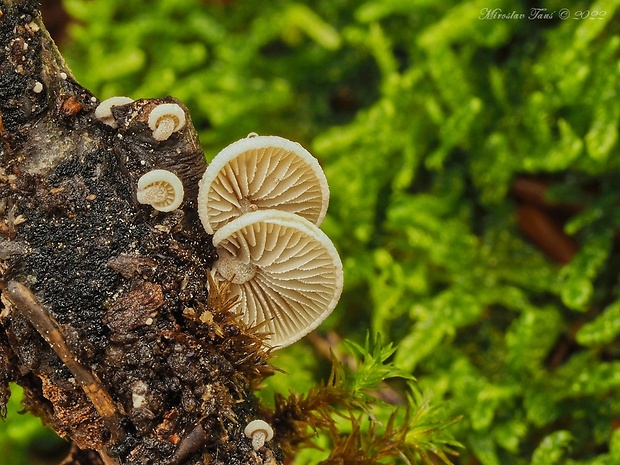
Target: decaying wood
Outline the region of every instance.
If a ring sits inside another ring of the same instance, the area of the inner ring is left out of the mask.
[[[198,181],[207,166],[192,123],[165,141],[154,140],[146,122],[151,109],[161,102],[181,103],[172,98],[141,100],[112,109],[118,128],[108,127],[93,116],[99,100],[75,81],[40,20],[37,2],[30,0],[0,0],[0,293],[0,413],[5,414],[11,381],[24,387],[26,409],[41,417],[46,424],[78,446],[62,464],[280,464],[282,457],[275,440],[256,452],[242,431],[247,423],[261,415],[252,390],[271,370],[260,329],[242,326],[223,290],[208,287],[208,275],[216,253],[199,220],[195,209]],[[185,199],[180,209],[162,214],[136,201],[136,182],[142,174],[155,168],[173,171],[184,183]]]

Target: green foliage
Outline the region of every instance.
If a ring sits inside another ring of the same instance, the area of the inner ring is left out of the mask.
[[[137,98],[173,94],[188,105],[209,159],[224,146],[252,131],[297,139],[319,157],[331,185],[332,199],[324,227],[344,257],[346,285],[341,304],[320,330],[331,330],[351,340],[362,341],[368,329],[392,344],[363,347],[349,343],[360,364],[338,376],[355,386],[370,386],[383,378],[416,376],[416,387],[445,418],[464,417],[449,429],[464,446],[457,463],[487,465],[557,463],[579,465],[620,463],[620,358],[619,241],[620,217],[619,68],[620,39],[619,0],[537,3],[555,14],[554,20],[478,19],[485,7],[528,15],[530,2],[455,0],[440,3],[424,0],[247,1],[212,2],[193,0],[64,0],[67,8],[76,19],[64,51],[78,79],[102,98],[119,94]],[[380,425],[359,417],[334,427],[359,431],[348,444],[320,434],[315,443],[339,453],[361,448],[369,437],[416,437],[417,412],[426,411],[414,396],[409,416],[378,405]],[[270,379],[269,392],[284,396],[290,386],[311,394],[313,380],[330,372],[304,341],[275,360],[285,372]],[[567,265],[556,263],[544,245],[539,248],[520,232],[537,221],[517,214],[522,203],[532,206],[558,228],[533,234],[544,243],[556,246],[569,236],[578,250]],[[535,201],[515,195],[514,181],[529,177],[550,188]],[[296,463],[316,463],[328,457],[310,449],[298,453]],[[577,19],[578,11],[602,12],[595,18]],[[558,18],[560,8],[568,8],[571,15],[566,21]]]
[[[398,377],[404,379],[414,379],[411,375],[399,368],[395,366],[388,360],[396,350],[392,343],[382,346],[381,335],[377,335],[376,340],[371,340],[370,335],[367,334],[365,345],[363,347],[352,341],[345,341],[345,343],[352,352],[356,359],[356,366],[354,370],[348,369],[346,365],[342,365],[341,368],[344,372],[341,378],[348,384],[348,388],[353,392],[358,392],[377,387],[384,380]]]
[[[279,442],[286,452],[295,453],[301,446],[310,447],[322,445],[329,451],[329,455],[319,462],[316,455],[309,463],[325,465],[349,464],[371,465],[402,459],[411,464],[434,464],[436,459],[448,465],[452,463],[447,455],[457,455],[455,448],[459,445],[447,435],[445,429],[459,419],[448,420],[443,413],[431,407],[411,384],[407,393],[408,397],[401,401],[407,406],[404,411],[381,400],[369,391],[381,389],[381,383],[394,378],[411,381],[413,377],[395,366],[388,360],[395,351],[391,344],[383,345],[380,336],[372,340],[368,334],[364,347],[350,341],[346,342],[354,358],[354,369],[340,362],[333,355],[331,374],[327,381],[310,389],[307,394],[276,395],[274,411],[266,414],[277,431]],[[318,443],[311,441],[312,436]],[[298,463],[307,463],[302,459]]]
[[[51,431],[43,428],[39,419],[31,415],[20,413],[22,409],[20,404],[23,396],[23,390],[18,385],[11,385],[12,394],[7,406],[8,415],[5,421],[0,421],[0,454],[2,461],[8,465],[33,465],[33,448],[41,455],[54,456],[53,452],[58,450],[60,439]],[[61,457],[54,457],[56,463]],[[36,464],[45,462],[40,461]]]

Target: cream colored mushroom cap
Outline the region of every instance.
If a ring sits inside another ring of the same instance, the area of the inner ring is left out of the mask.
[[[230,282],[231,293],[240,297],[237,309],[247,324],[256,325],[265,322],[265,331],[271,333],[266,343],[275,348],[284,347],[293,343],[317,327],[332,311],[338,302],[343,286],[343,273],[341,260],[332,242],[318,227],[303,218],[291,213],[273,210],[264,210],[246,214],[232,221],[217,231],[212,239],[220,257],[214,266],[216,277]]]
[[[198,198],[198,211],[205,230],[211,234],[233,219],[252,211],[268,209],[275,209],[297,214],[317,225],[321,223],[325,216],[329,200],[329,187],[323,171],[316,158],[299,144],[278,136],[251,136],[232,143],[218,153],[206,170],[200,183]]]
[[[133,102],[133,99],[123,96],[114,96],[116,97],[111,97],[101,102],[96,108],[94,113],[96,118],[105,124],[114,128],[118,127],[118,126],[113,116],[111,111],[112,107],[125,105]]]

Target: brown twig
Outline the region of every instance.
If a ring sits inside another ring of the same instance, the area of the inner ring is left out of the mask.
[[[76,355],[72,353],[58,324],[43,305],[39,303],[33,293],[24,285],[14,281],[8,283],[7,289],[10,299],[16,308],[34,327],[59,357],[73,375],[93,404],[98,413],[104,420],[115,437],[121,434],[118,424],[118,412],[112,399],[105,389],[96,374],[82,366]]]

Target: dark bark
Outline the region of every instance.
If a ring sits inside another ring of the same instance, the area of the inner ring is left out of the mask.
[[[208,291],[207,276],[216,255],[209,236],[204,232],[196,213],[197,184],[206,166],[192,122],[163,142],[154,140],[146,122],[151,108],[166,101],[181,104],[172,98],[141,100],[113,109],[118,128],[111,128],[93,117],[98,100],[76,82],[40,21],[37,2],[26,0],[0,0],[0,291],[0,413],[4,413],[11,381],[25,387],[25,406],[61,435],[70,438],[83,452],[75,449],[64,464],[275,464],[280,462],[278,449],[272,442],[256,452],[242,432],[247,422],[259,416],[259,407],[251,391],[269,372],[268,353],[259,334],[239,322],[223,289]],[[185,198],[180,209],[162,214],[136,201],[136,182],[144,172],[162,168],[176,173],[185,185]]]

